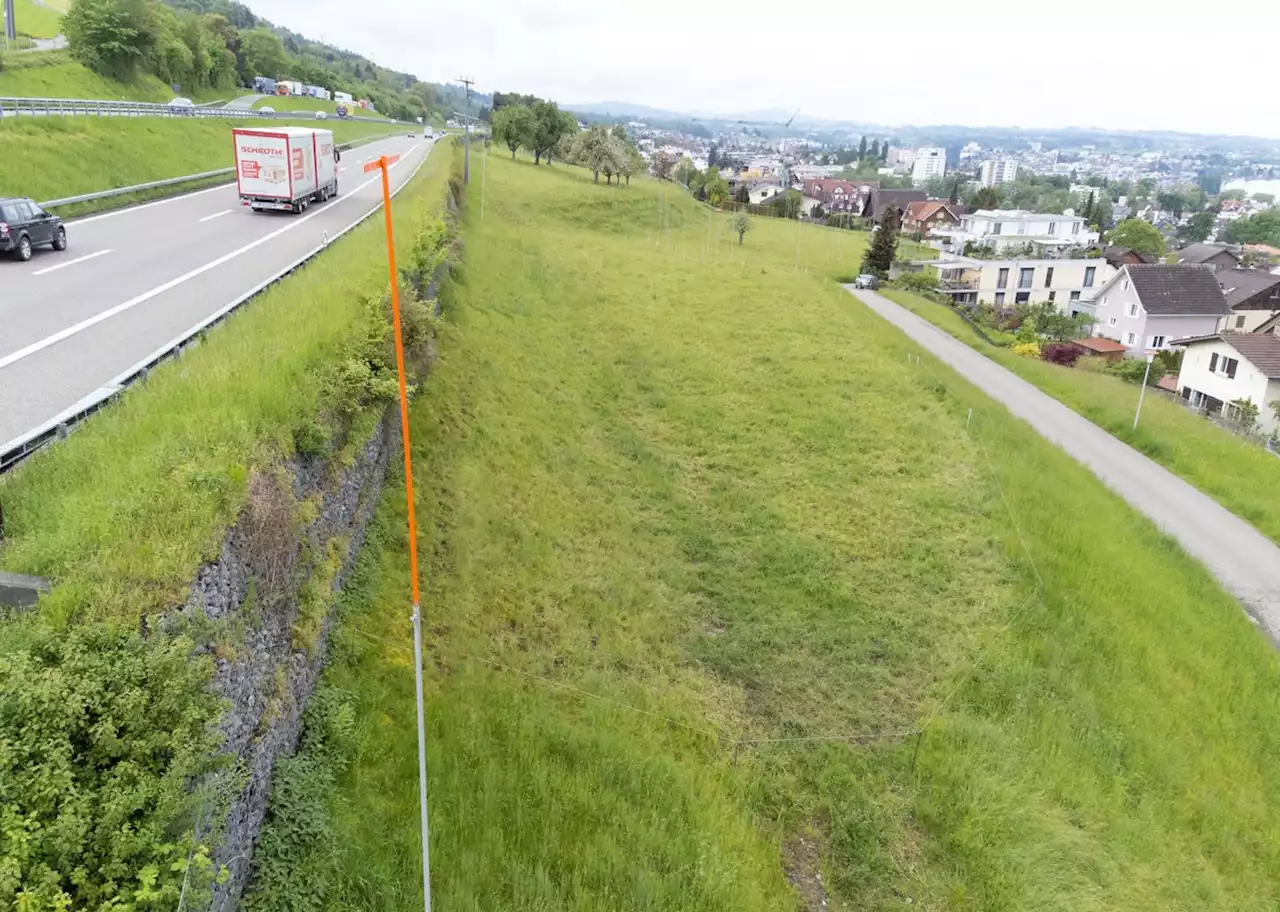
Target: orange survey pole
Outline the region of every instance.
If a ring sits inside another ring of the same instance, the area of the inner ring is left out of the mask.
[[[399,156],[381,156],[363,167],[365,172],[380,171],[382,184],[398,380],[407,509],[412,601],[412,619],[414,637],[419,769],[422,862],[425,912],[430,912],[431,898],[430,887],[424,704],[420,597],[416,539],[416,527],[406,375],[401,326],[401,318],[388,171],[399,160]]]

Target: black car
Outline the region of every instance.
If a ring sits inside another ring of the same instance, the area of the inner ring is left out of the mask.
[[[33,248],[46,245],[60,251],[66,249],[67,243],[65,228],[60,218],[43,210],[33,200],[22,198],[0,199],[0,252],[10,252],[17,260],[26,261],[31,259]]]

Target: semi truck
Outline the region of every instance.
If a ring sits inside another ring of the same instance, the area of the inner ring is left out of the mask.
[[[323,202],[338,194],[337,163],[340,157],[330,130],[305,127],[276,127],[263,129],[237,128],[233,130],[238,194],[242,203],[256,211],[271,210],[301,213],[311,202]]]

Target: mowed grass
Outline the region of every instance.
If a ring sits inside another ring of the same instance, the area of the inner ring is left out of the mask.
[[[1139,426],[1135,432],[1133,424],[1140,388],[1117,378],[1020,357],[1005,349],[986,344],[951,308],[906,292],[889,289],[884,294],[983,353],[1177,474],[1256,527],[1261,532],[1280,544],[1280,460],[1260,447],[1230,433],[1152,390],[1144,399]]]
[[[140,76],[134,83],[122,83],[97,74],[72,58],[68,50],[7,55],[0,73],[0,95],[15,97],[35,97],[166,102],[174,96],[172,90],[154,76]],[[10,122],[7,118],[0,126],[0,133],[9,126]]]
[[[27,196],[40,200],[55,199],[229,167],[233,164],[232,129],[247,126],[242,119],[37,117],[5,120],[0,126],[0,159],[7,163],[0,173],[0,196]],[[326,122],[322,128],[331,130],[339,143],[369,136],[392,135],[398,131],[370,123]]]
[[[255,102],[253,106],[256,110],[268,106],[279,112],[306,111],[324,111],[336,118],[337,102],[306,96],[268,96]],[[347,105],[350,114],[363,117],[387,119],[379,113],[360,108],[354,103]]]
[[[1273,910],[1280,881],[1280,676],[1275,654],[1205,571],[1060,451],[930,359],[909,365],[910,343],[825,277],[859,258],[848,241],[760,219],[739,248],[724,219],[648,180],[608,190],[574,169],[513,163],[496,154],[484,163],[485,217],[473,162],[465,280],[447,311],[441,361],[412,409],[426,639],[434,894],[440,909],[666,909]],[[321,797],[328,817],[306,816],[310,852],[269,889],[281,909],[295,890],[322,909],[411,910],[420,907],[413,680],[403,496],[392,481],[337,630],[324,688],[351,701],[330,741],[352,764]],[[928,724],[922,741],[891,735]]]
[[[380,219],[372,219],[334,244],[334,248],[269,290],[213,332],[205,342],[165,365],[61,444],[35,456],[0,480],[6,523],[0,568],[46,576],[56,587],[40,604],[42,613],[57,623],[89,618],[117,620],[135,628],[140,618],[181,604],[199,566],[215,557],[223,536],[243,505],[248,477],[293,452],[293,429],[317,413],[317,368],[332,358],[362,319],[361,297],[386,286],[385,239]],[[450,158],[447,143],[433,150],[416,179],[396,197],[394,209],[399,242],[410,244],[416,224],[438,212]]]
[[[61,33],[62,14],[58,9],[50,8],[53,4],[46,6],[41,5],[32,0],[15,0],[15,24],[18,35],[28,35],[34,38],[52,38]]]

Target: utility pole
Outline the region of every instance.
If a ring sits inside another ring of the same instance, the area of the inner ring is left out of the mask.
[[[14,0],[4,0],[3,6],[4,12],[4,36],[9,41],[16,40],[15,6]]]
[[[464,110],[467,116],[464,122],[464,185],[469,184],[469,172],[470,132],[469,128],[470,120],[470,95],[471,87],[475,82],[469,78],[461,77],[457,80],[465,86],[465,97]]]

